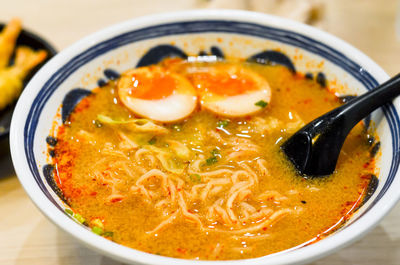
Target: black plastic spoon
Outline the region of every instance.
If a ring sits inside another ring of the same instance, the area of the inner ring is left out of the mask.
[[[317,118],[303,127],[282,144],[281,148],[292,163],[293,163],[300,173],[310,176],[325,176],[333,173],[335,169],[339,154],[346,137],[352,128],[360,121],[370,113],[379,107],[387,103],[400,94],[400,74],[399,74],[372,90],[351,100],[347,103]]]

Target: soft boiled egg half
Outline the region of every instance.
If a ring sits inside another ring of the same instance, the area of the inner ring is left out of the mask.
[[[191,83],[183,76],[158,66],[151,66],[134,69],[123,73],[117,85],[119,97],[123,104],[137,115],[157,121],[162,122],[174,122],[182,119],[191,114],[196,107],[197,101],[197,97],[196,92]]]
[[[222,116],[231,117],[241,117],[257,113],[267,106],[271,99],[271,89],[267,81],[262,77],[256,73],[248,69],[232,64],[226,64],[222,63],[211,66],[201,67],[199,71],[194,71],[188,75],[193,84],[197,89],[202,107]]]

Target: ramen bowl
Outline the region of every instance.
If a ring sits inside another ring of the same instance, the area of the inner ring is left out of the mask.
[[[373,124],[380,139],[380,154],[377,161],[379,171],[378,178],[370,185],[368,194],[363,204],[341,228],[316,243],[308,242],[284,251],[258,258],[233,261],[199,261],[170,258],[143,252],[120,245],[95,234],[83,225],[76,222],[64,211],[67,207],[51,173],[53,168],[48,154],[56,140],[48,135],[51,129],[66,120],[76,104],[93,89],[117,77],[119,73],[129,68],[156,63],[167,57],[186,57],[197,54],[217,57],[256,58],[267,64],[280,64],[294,71],[306,73],[322,85],[328,84],[338,95],[349,95],[360,94],[375,87],[388,79],[388,75],[374,62],[358,50],[336,37],[306,25],[277,17],[251,12],[224,10],[200,10],[158,15],[136,19],[104,29],[80,41],[58,54],[41,69],[30,82],[19,99],[12,121],[10,139],[12,158],[17,175],[25,190],[35,204],[52,222],[85,245],[103,254],[130,264],[222,264],[226,263],[249,264],[300,264],[313,261],[348,245],[358,239],[378,224],[399,199],[400,178],[398,174],[399,160],[399,99],[386,105],[367,118],[365,124]]]

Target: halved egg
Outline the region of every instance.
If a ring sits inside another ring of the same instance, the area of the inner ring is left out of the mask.
[[[262,110],[271,101],[271,89],[268,83],[263,77],[249,69],[235,65],[229,64],[217,64],[213,66],[202,67],[200,71],[189,73],[189,78],[198,91],[202,107],[222,116],[231,117],[240,117],[253,114]]]
[[[197,97],[196,92],[191,83],[183,76],[158,66],[151,66],[134,69],[123,73],[117,85],[119,97],[123,104],[129,109],[137,115],[161,122],[174,122],[183,119],[192,113],[196,106],[197,102]]]

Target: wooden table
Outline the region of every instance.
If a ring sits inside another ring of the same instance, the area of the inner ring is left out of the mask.
[[[9,155],[6,151],[7,147],[3,146],[3,154],[0,159],[0,264],[58,265],[112,265],[120,263],[100,255],[82,246],[69,236],[50,223],[36,208],[24,192],[14,173]],[[115,23],[147,14],[193,8],[203,0],[176,0],[172,1],[158,0],[154,1],[126,0],[107,1],[103,0],[62,0],[58,1],[46,0],[13,0],[2,3],[0,10],[0,21],[8,20],[13,16],[21,17],[26,27],[37,32],[50,41],[60,50],[88,34]],[[395,21],[399,3],[394,0],[379,1],[375,0],[339,0],[341,1],[326,1],[324,16],[320,24],[323,29],[334,34],[359,48],[379,64],[392,76],[400,70],[400,36],[396,37]],[[319,265],[351,264],[355,265],[378,264],[400,264],[400,204],[382,221],[381,224],[361,240],[351,246],[312,264]]]

